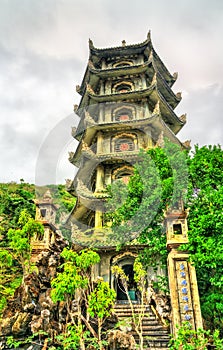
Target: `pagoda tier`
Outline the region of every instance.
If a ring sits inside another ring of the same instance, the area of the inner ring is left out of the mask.
[[[89,65],[89,71],[87,75],[88,79],[88,83],[84,80],[81,85],[76,87],[78,93],[82,96],[84,95],[87,85],[94,86],[98,86],[100,79],[105,79],[109,78],[112,79],[116,77],[120,78],[124,76],[131,76],[132,74],[140,76],[141,74],[145,74],[146,80],[147,81],[143,83],[146,87],[150,84],[148,83],[153,81],[155,74],[157,77],[157,82],[159,86],[159,90],[164,94],[169,104],[174,108],[177,106],[181,99],[178,92],[176,96],[171,89],[171,87],[167,81],[163,77],[155,65],[152,57],[147,62],[139,64],[135,64],[131,66],[115,67],[108,68],[102,69],[96,69],[90,61]],[[81,101],[80,106],[85,103]]]

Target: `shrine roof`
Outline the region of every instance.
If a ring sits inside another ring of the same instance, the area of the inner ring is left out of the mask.
[[[147,38],[143,42],[135,44],[126,45],[126,44],[125,40],[122,41],[122,45],[114,47],[102,48],[96,48],[94,45],[92,40],[90,38],[89,40],[89,44],[90,54],[95,54],[100,56],[102,55],[104,56],[107,52],[107,54],[111,54],[112,51],[119,52],[126,52],[127,50],[136,49],[141,49],[141,50],[148,46],[148,45],[151,41],[151,39],[150,30],[147,35]]]

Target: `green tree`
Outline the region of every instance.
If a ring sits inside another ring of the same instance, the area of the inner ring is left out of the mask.
[[[18,287],[22,280],[22,276],[24,276],[30,272],[31,264],[31,239],[35,233],[43,233],[44,229],[42,225],[34,220],[25,208],[20,214],[17,225],[17,229],[10,228],[7,233],[8,248],[0,248],[0,305],[1,311],[5,306],[8,298],[13,295],[14,291]]]
[[[89,313],[91,317],[96,317],[98,326],[98,333],[99,349],[101,350],[104,348],[102,338],[102,327],[107,317],[109,317],[116,298],[116,294],[115,291],[110,288],[108,282],[104,282],[102,278],[101,278],[96,281],[97,283],[96,287],[93,290],[88,296],[88,313]]]
[[[135,167],[135,171],[127,186],[120,182],[108,189],[111,196],[108,207],[109,211],[105,218],[112,223],[111,228],[115,231],[114,238],[123,237],[122,243],[138,236],[138,241],[147,245],[142,257],[145,266],[151,266],[161,260],[165,267],[167,254],[166,245],[166,235],[163,223],[165,209],[170,206],[174,206],[181,195],[185,201],[185,205],[189,210],[188,224],[189,244],[181,248],[189,251],[196,268],[202,311],[206,327],[213,330],[217,328],[223,332],[223,298],[222,294],[223,282],[223,217],[222,213],[223,203],[223,178],[222,174],[223,164],[223,152],[220,146],[205,146],[200,148],[196,146],[194,152],[188,154],[180,150],[177,146],[167,142],[164,149],[156,148],[143,153],[141,160]],[[123,204],[118,207],[117,203]]]
[[[218,327],[223,334],[223,297],[222,293],[223,285],[223,217],[222,213],[223,203],[223,178],[222,174],[223,164],[223,152],[220,146],[207,146],[199,148],[197,145],[188,163],[190,176],[191,191],[189,192],[188,205],[190,212],[188,219],[189,231],[189,239],[190,243],[185,247],[189,250],[192,259],[196,267],[202,312],[207,327],[213,330]]]
[[[164,215],[164,211],[167,207],[174,206],[179,202],[180,198],[185,199],[187,188],[188,174],[187,159],[187,155],[176,145],[166,141],[165,148],[156,148],[140,152],[140,161],[135,164],[134,173],[126,186],[120,179],[109,187],[108,191],[111,197],[108,201],[107,210],[105,218],[108,222],[112,222],[111,228],[113,229],[112,238],[121,244],[137,238],[139,242],[148,246],[144,255],[144,262],[151,266],[155,264],[157,259],[166,265],[167,252],[166,247],[166,233],[163,225]]]
[[[60,340],[62,339],[62,344],[66,343],[67,348],[71,348],[78,349],[78,348],[85,349],[86,343],[97,338],[99,345],[99,349],[103,349],[103,342],[101,337],[102,325],[105,320],[109,315],[115,299],[115,292],[111,290],[107,283],[98,278],[97,282],[92,280],[92,269],[95,264],[99,263],[100,259],[99,255],[95,252],[91,250],[83,250],[78,253],[65,248],[61,254],[61,256],[64,260],[61,269],[56,278],[52,280],[52,290],[51,295],[53,302],[65,302],[67,314],[65,331]],[[98,332],[95,331],[90,322],[89,316],[94,317],[96,316],[98,325]],[[72,310],[72,301],[75,299],[77,307],[77,315],[73,315]],[[77,347],[71,347],[70,343]],[[91,334],[90,339],[89,338],[89,333]],[[87,310],[84,314],[84,309]]]

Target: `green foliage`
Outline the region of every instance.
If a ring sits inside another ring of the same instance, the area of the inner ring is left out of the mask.
[[[191,211],[188,218],[189,236],[189,244],[180,248],[189,251],[196,268],[202,311],[206,326],[213,330],[217,328],[223,331],[223,298],[222,294],[223,282],[223,217],[222,213],[223,203],[223,178],[222,174],[223,164],[223,152],[220,146],[206,146],[200,148],[196,146],[194,152],[190,155],[179,150],[177,146],[166,142],[164,149],[154,148],[141,155],[141,162],[135,165],[136,169],[127,186],[120,181],[109,188],[110,198],[108,208],[109,212],[106,216],[107,220],[111,222],[115,237],[122,244],[138,236],[138,241],[146,245],[142,258],[144,265],[151,266],[156,265],[159,260],[165,265],[167,256],[166,243],[166,235],[163,223],[163,212],[170,206],[174,207],[181,195],[186,202],[186,207]]]
[[[176,145],[166,141],[165,148],[156,148],[140,152],[140,161],[135,164],[135,168],[134,175],[131,177],[127,186],[120,180],[114,183],[108,190],[111,197],[108,201],[107,212],[105,218],[108,222],[112,222],[113,238],[121,244],[128,242],[137,237],[139,242],[144,244],[148,247],[145,252],[144,257],[144,263],[150,266],[156,264],[156,260],[159,259],[165,264],[167,255],[165,230],[163,226],[164,210],[169,206],[173,207],[179,202],[180,198],[185,198],[187,187],[188,174],[187,163],[187,159],[185,153]]]
[[[57,336],[57,339],[62,346],[62,349],[67,350],[73,349],[76,350],[80,349],[80,342],[82,338],[83,337],[86,341],[89,336],[89,332],[84,331],[83,327],[81,324],[75,325],[77,324],[68,324],[67,327],[67,332]]]
[[[222,174],[223,164],[223,152],[220,146],[216,146],[200,147],[196,146],[193,154],[188,163],[190,176],[191,190],[189,193],[188,204],[190,211],[188,219],[190,244],[185,247],[190,253],[196,268],[197,275],[200,294],[201,306],[205,321],[207,327],[213,330],[216,328],[223,329],[223,298],[222,294],[223,284],[223,247],[222,243],[223,239],[223,217],[222,213],[223,203],[223,178]]]
[[[19,184],[13,183],[0,184],[0,246],[7,247],[8,243],[6,235],[9,229],[12,228],[14,229],[18,227],[18,223],[19,217],[21,213],[24,209],[34,218],[35,212],[35,206],[33,200],[35,197],[35,186],[33,185],[22,182]]]
[[[111,312],[111,308],[113,307],[115,301],[116,295],[115,291],[110,288],[108,282],[104,282],[103,279],[99,279],[96,286],[93,291],[89,294],[88,299],[88,311],[91,317],[95,317],[95,316],[103,321],[105,318],[109,316]]]
[[[15,339],[13,336],[8,336],[7,339],[6,343],[9,348],[14,348],[12,349],[19,348],[20,348],[21,345],[28,345],[33,344],[37,345],[42,346],[43,344],[41,340],[41,336],[45,336],[44,337],[48,336],[48,333],[42,330],[29,336],[22,340]],[[38,338],[38,341],[35,339]]]
[[[219,335],[219,331],[215,330],[212,336],[210,330],[207,331],[202,329],[199,329],[196,331],[192,329],[191,324],[186,322],[178,330],[177,336],[176,338],[172,338],[169,345],[169,349],[172,350],[207,350],[208,348],[208,344],[210,344],[214,345],[214,349],[219,350],[223,350],[223,339],[220,339]]]
[[[53,288],[51,294],[52,299],[54,302],[66,300],[67,297],[73,297],[78,288],[84,289],[88,287],[89,281],[89,270],[92,266],[100,261],[100,257],[96,252],[89,250],[82,250],[79,254],[73,251],[65,248],[61,254],[61,256],[65,262],[61,265],[62,272],[58,273],[57,277],[51,281],[51,285]]]
[[[35,221],[27,211],[25,208],[20,214],[18,221],[18,229],[9,229],[7,235],[10,252],[14,260],[15,260],[20,264],[23,269],[23,273],[25,274],[29,272],[31,253],[31,238],[36,234],[44,234],[44,226],[40,223]]]
[[[0,311],[2,311],[6,305],[8,298],[13,295],[16,288],[20,285],[22,278],[22,271],[24,275],[29,273],[31,266],[30,262],[31,254],[31,250],[30,241],[34,234],[43,233],[44,229],[42,225],[34,220],[28,212],[27,209],[23,209],[20,213],[17,224],[16,223],[17,229],[10,228],[7,233],[8,248],[1,248],[0,251]]]
[[[64,260],[64,262],[61,266],[61,270],[51,282],[52,288],[51,295],[53,302],[66,301],[67,311],[67,319],[72,322],[67,323],[65,332],[59,336],[59,340],[62,344],[64,349],[85,349],[86,344],[93,344],[94,342],[95,349],[103,349],[104,341],[102,338],[102,326],[105,319],[109,316],[116,297],[115,291],[110,288],[107,282],[104,282],[102,278],[92,282],[92,267],[100,261],[99,255],[95,252],[91,250],[83,250],[77,253],[69,249],[65,248],[61,254],[61,256]],[[71,303],[75,296],[76,303],[77,301],[78,314],[77,318],[73,317],[71,310]],[[97,319],[97,334],[89,321],[89,317]],[[83,304],[85,305],[84,310],[82,308]]]

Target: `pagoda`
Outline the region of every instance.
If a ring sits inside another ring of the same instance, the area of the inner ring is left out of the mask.
[[[106,188],[119,178],[126,182],[133,173],[134,163],[138,160],[140,148],[147,150],[154,147],[163,147],[165,137],[182,148],[188,148],[188,143],[181,143],[176,135],[186,123],[186,114],[178,117],[174,111],[181,99],[181,92],[174,94],[172,87],[177,78],[177,73],[171,74],[157,54],[153,47],[149,32],[145,41],[139,44],[129,45],[123,40],[121,46],[102,49],[96,48],[89,39],[89,59],[82,83],[76,89],[81,96],[80,104],[74,106],[75,113],[79,116],[80,120],[77,128],[72,128],[72,136],[78,140],[79,144],[75,152],[70,152],[69,159],[71,163],[77,167],[78,171],[73,181],[69,183],[69,191],[77,197],[77,202],[66,223],[71,227],[71,238],[74,245],[78,249],[84,247],[95,246],[101,257],[100,263],[95,270],[95,276],[101,276],[104,280],[109,282],[111,287],[116,289],[117,295],[117,301],[124,305],[125,299],[111,272],[112,265],[117,264],[125,271],[131,281],[133,273],[133,263],[140,250],[144,248],[133,240],[125,244],[117,251],[115,242],[108,241],[104,220],[105,205],[107,196]],[[171,312],[170,324],[172,333],[176,333],[177,326],[188,320],[195,330],[202,326],[199,299],[195,272],[188,259],[188,254],[177,250],[180,244],[188,242],[187,231],[187,213],[181,204],[177,209],[166,211],[165,220],[167,239],[167,248],[169,252],[168,263],[168,274],[170,290]]]

